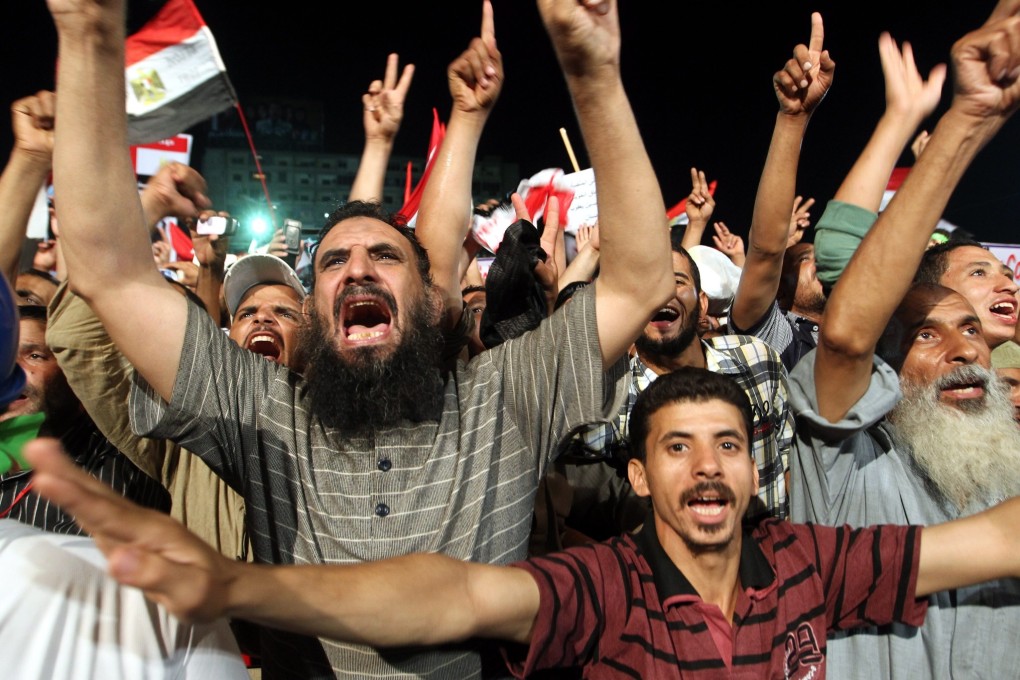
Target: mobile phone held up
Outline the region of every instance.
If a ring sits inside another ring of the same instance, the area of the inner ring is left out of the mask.
[[[198,235],[224,235],[229,236],[236,232],[238,223],[236,219],[220,216],[210,216],[203,219],[199,219],[196,224],[195,230]]]
[[[291,219],[284,219],[285,243],[288,254],[295,255],[300,252],[300,246],[302,231],[302,222]]]

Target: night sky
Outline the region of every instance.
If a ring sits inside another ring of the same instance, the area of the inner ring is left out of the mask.
[[[911,40],[922,72],[948,57],[952,41],[982,24],[994,3],[850,2],[793,0],[781,3],[656,3],[625,0],[621,8],[624,78],[668,207],[689,193],[689,169],[693,164],[718,181],[716,217],[745,235],[777,108],[770,76],[786,62],[795,44],[808,40],[811,10],[822,11],[826,26],[826,45],[837,64],[834,86],[812,120],[804,146],[799,175],[799,192],[823,202],[831,197],[867,139],[885,104],[877,46],[879,32],[888,29],[897,40]],[[320,2],[252,3],[194,0],[214,34],[239,98],[273,96],[321,100],[325,104],[327,150],[359,154],[361,146],[360,96],[371,80],[382,75],[387,53],[394,51],[417,66],[396,148],[399,153],[425,155],[434,106],[445,120],[450,109],[444,69],[479,31],[480,1],[460,0],[423,3],[388,2],[330,3],[328,13]],[[506,67],[507,81],[478,152],[518,162],[525,177],[545,167],[570,167],[558,130],[565,126],[583,167],[587,159],[564,85],[534,2],[527,0],[494,0],[497,37]],[[989,242],[1020,242],[1020,121],[1014,119],[980,156],[951,201],[946,218]],[[55,35],[43,0],[11,0],[0,4],[0,87],[4,103],[53,85]],[[161,3],[150,0],[132,0],[130,22],[136,29]],[[0,137],[0,150],[6,158],[11,141],[6,123]],[[947,84],[938,116],[950,99],[951,86]]]

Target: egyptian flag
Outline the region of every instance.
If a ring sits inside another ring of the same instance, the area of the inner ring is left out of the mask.
[[[445,135],[446,128],[439,118],[437,110],[433,108],[433,123],[425,167],[422,176],[412,191],[411,187],[411,163],[408,164],[405,191],[405,201],[398,213],[406,218],[408,226],[415,228],[417,216],[425,186],[431,173],[437,153]]]
[[[159,12],[136,33],[126,39],[126,89],[130,144],[139,144],[169,138],[235,104],[236,96],[211,33],[191,0],[168,0]]]

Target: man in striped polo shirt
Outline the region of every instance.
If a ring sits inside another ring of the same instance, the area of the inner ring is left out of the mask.
[[[440,644],[479,636],[509,640],[502,653],[513,674],[522,678],[544,668],[585,667],[585,677],[712,678],[724,677],[823,678],[826,671],[826,635],[832,631],[895,621],[917,627],[925,618],[927,593],[1020,572],[1020,499],[1011,500],[979,515],[933,527],[879,525],[865,529],[792,524],[776,518],[741,526],[757,487],[757,470],[751,457],[752,411],[746,395],[730,378],[698,368],[683,368],[654,382],[639,398],[630,418],[634,449],[628,472],[637,492],[652,497],[652,514],[638,533],[501,567],[468,562],[437,553],[412,555],[363,565],[260,567],[227,560],[171,519],[139,509],[78,471],[41,441],[28,454],[41,473],[40,492],[67,507],[104,546],[113,575],[185,619],[207,620],[230,615],[300,632],[381,647]]]

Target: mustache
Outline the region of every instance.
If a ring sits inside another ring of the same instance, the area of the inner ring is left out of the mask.
[[[935,380],[933,384],[936,391],[948,389],[965,384],[975,384],[981,386],[982,388],[986,387],[992,378],[991,372],[984,368],[975,364],[970,364],[961,366]]]
[[[348,286],[338,295],[334,305],[334,318],[339,319],[341,309],[345,301],[352,296],[359,295],[369,295],[381,298],[387,303],[393,316],[396,317],[398,310],[396,301],[392,294],[376,284],[364,284],[366,285]]]
[[[690,501],[703,496],[711,494],[731,504],[735,504],[736,500],[736,495],[732,489],[724,483],[717,481],[703,481],[692,487],[682,494],[680,500],[682,505],[687,505]]]

